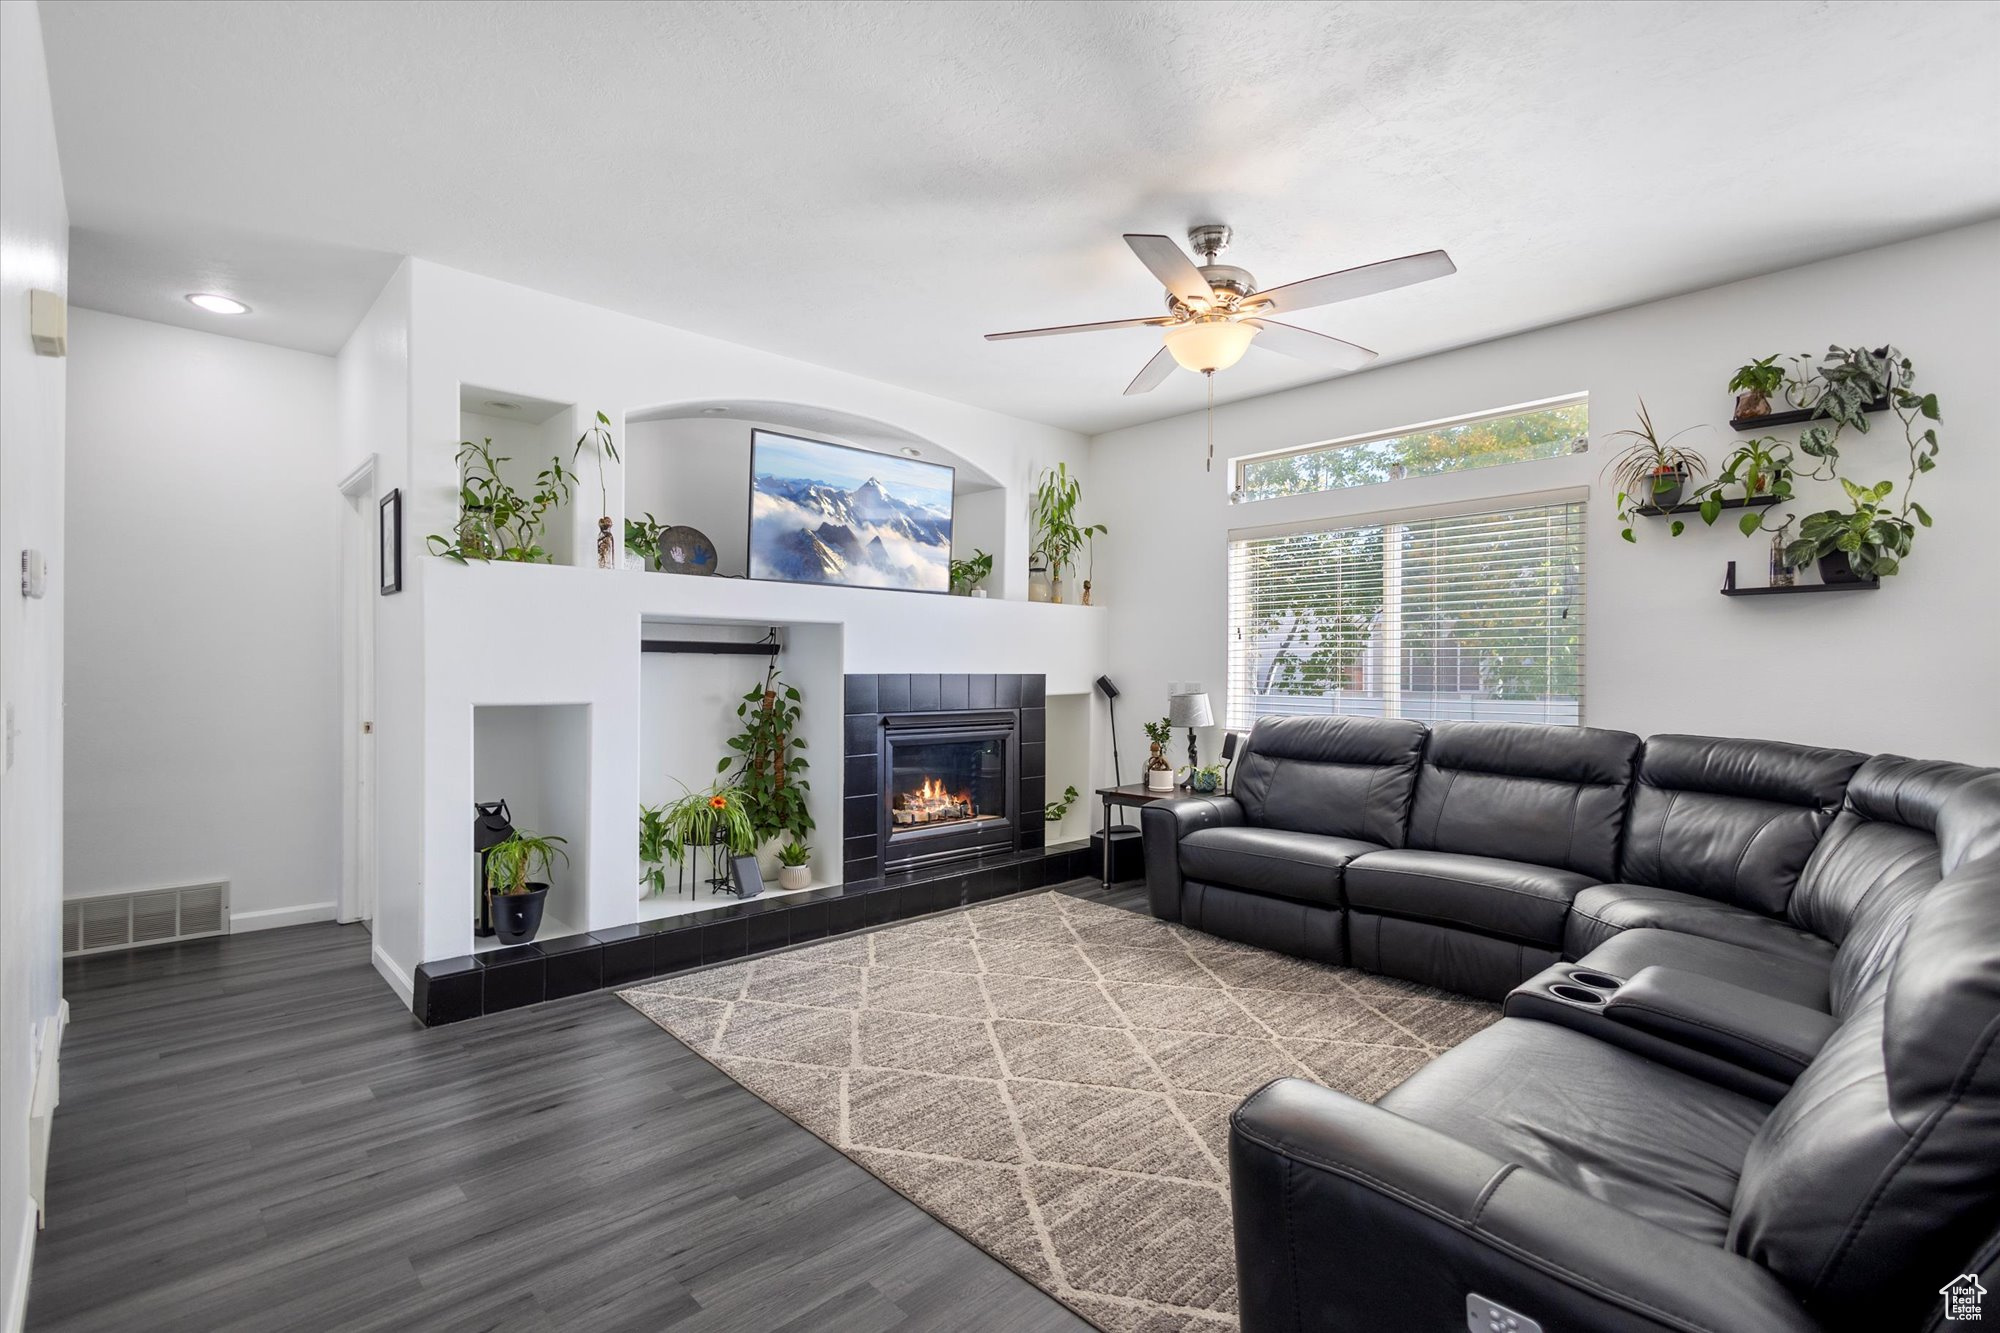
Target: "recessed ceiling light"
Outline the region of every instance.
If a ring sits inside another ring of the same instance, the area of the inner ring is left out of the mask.
[[[486,400],[484,406],[497,410],[508,411],[515,411],[520,410],[521,405],[515,402],[503,400]]]
[[[249,312],[249,307],[241,302],[223,295],[210,293],[189,294],[186,299],[195,306],[209,312],[224,315],[235,315]]]
[[[729,409],[722,407],[709,407],[701,409],[703,415],[726,415]]]
[[[903,455],[914,458],[921,457],[921,453],[917,448],[909,446],[903,446],[900,451]]]

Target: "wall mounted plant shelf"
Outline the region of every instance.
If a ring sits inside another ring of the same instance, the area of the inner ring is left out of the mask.
[[[1669,508],[1647,505],[1636,508],[1632,512],[1640,516],[1653,517],[1676,514],[1699,513],[1702,505],[1697,502],[1677,504]],[[1781,502],[1777,496],[1757,496],[1721,500],[1720,509],[1768,508]]]
[[[768,642],[750,643],[666,640],[641,640],[641,652],[646,653],[775,656],[780,650],[779,644]]]
[[[1727,566],[1724,583],[1720,591],[1725,597],[1742,597],[1880,590],[1880,580],[1866,580],[1843,583],[1816,583],[1785,586],[1735,587],[1735,561],[1730,561]]]
[[[1798,409],[1770,413],[1762,416],[1747,418],[1732,418],[1729,425],[1739,433],[1759,432],[1771,427],[1805,423],[1816,419],[1831,420],[1821,416],[1816,409]],[[1890,407],[1889,399],[1884,397],[1866,405],[1863,410],[1872,413],[1887,411]]]

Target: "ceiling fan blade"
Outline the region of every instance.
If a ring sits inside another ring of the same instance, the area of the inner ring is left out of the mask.
[[[1163,346],[1145,365],[1123,391],[1126,396],[1149,392],[1165,380],[1177,366],[1167,348]]]
[[[1260,318],[1245,320],[1259,331],[1255,346],[1332,368],[1347,370],[1356,369],[1377,358],[1378,354],[1373,350],[1297,326]]]
[[[1163,325],[1173,322],[1171,316],[1160,316],[1059,326],[995,333],[984,335],[987,341],[996,341],[1125,328]]]
[[[1126,234],[1123,238],[1132,250],[1168,291],[1184,303],[1206,306],[1214,304],[1215,298],[1213,289],[1181,247],[1166,235]]]
[[[1295,282],[1254,294],[1244,302],[1244,309],[1259,312],[1284,313],[1343,301],[1446,276],[1457,271],[1446,251],[1436,250],[1344,270]]]

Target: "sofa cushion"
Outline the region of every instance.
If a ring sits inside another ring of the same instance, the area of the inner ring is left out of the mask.
[[[1346,869],[1345,890],[1347,904],[1395,916],[1444,924],[1509,939],[1561,948],[1572,899],[1596,882],[1591,876],[1537,864],[1449,852],[1398,849],[1373,852],[1354,860]]]
[[[1669,735],[1650,738],[1643,747],[1620,859],[1620,879],[1728,902],[1768,914],[1783,913],[1802,869],[1843,798],[1846,785],[1866,757],[1857,753],[1764,741]]]
[[[1383,846],[1403,846],[1418,762],[1428,733],[1422,724],[1411,720],[1330,716],[1267,718],[1258,721],[1234,770],[1232,790],[1244,810],[1246,824],[1357,839]]]
[[[1640,739],[1629,733],[1591,728],[1463,722],[1434,724],[1418,776],[1408,839],[1409,847],[1481,855],[1566,869],[1604,880],[1616,877],[1616,858]]]
[[[2000,1221],[2000,984],[2000,855],[1964,865],[1922,896],[1894,962],[1870,984],[1819,1056],[1777,1106],[1748,1149],[1729,1239],[1730,1249],[1772,1270],[1800,1293],[1809,1310],[1838,1327],[1918,1327],[1935,1302],[1933,1293],[1959,1273]]]
[[[1506,1018],[1425,1066],[1380,1100],[1381,1107],[1699,1241],[1723,1243],[1742,1160],[1771,1107],[1568,1028],[1527,1019]]]
[[[1580,959],[1621,930],[1649,927],[1696,935],[1827,967],[1834,953],[1832,943],[1781,920],[1702,896],[1644,885],[1617,883],[1591,887],[1578,894],[1572,905],[1565,938],[1565,956]]]
[[[1205,828],[1186,835],[1180,842],[1180,866],[1184,878],[1335,908],[1340,906],[1341,870],[1358,855],[1381,850],[1379,844],[1273,828],[1244,826]]]
[[[1829,1011],[1829,965],[1825,960],[1793,957],[1677,931],[1643,927],[1621,931],[1574,961],[1579,968],[1600,972],[1622,980],[1629,979],[1649,965],[1692,973],[1824,1012]]]

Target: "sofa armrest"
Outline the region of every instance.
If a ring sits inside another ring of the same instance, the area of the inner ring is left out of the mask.
[[[1613,991],[1605,1005],[1606,1018],[1774,1078],[1788,1087],[1820,1051],[1838,1024],[1830,1014],[1729,983],[1670,968],[1648,965]]]
[[[1145,871],[1150,909],[1157,918],[1174,921],[1182,920],[1182,881],[1178,851],[1180,839],[1201,828],[1241,825],[1245,822],[1241,805],[1232,795],[1192,795],[1149,802],[1140,809]]]
[[[1544,1330],[1700,1332],[1751,1328],[1779,1333],[1813,1333],[1820,1328],[1772,1274],[1740,1256],[1669,1230],[1389,1111],[1298,1079],[1281,1079],[1254,1094],[1232,1114],[1230,1160],[1242,1333],[1322,1329],[1464,1330],[1467,1298],[1475,1293],[1539,1322]]]

